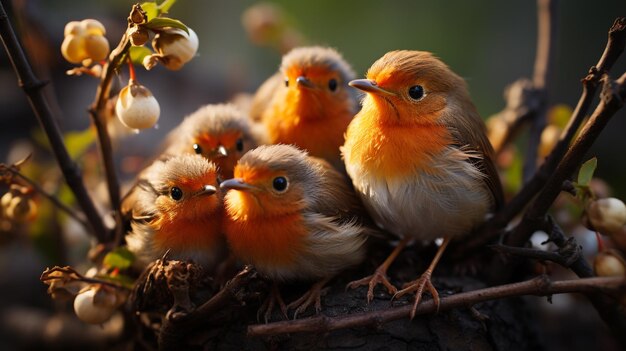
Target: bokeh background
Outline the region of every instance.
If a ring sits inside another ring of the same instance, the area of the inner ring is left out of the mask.
[[[518,78],[532,76],[536,45],[536,2],[531,0],[430,1],[400,0],[395,1],[333,0],[299,1],[275,0],[288,16],[290,24],[306,38],[308,44],[328,45],[337,48],[352,65],[358,76],[363,76],[370,65],[387,51],[398,49],[431,50],[468,81],[472,97],[482,116],[486,118],[504,108],[503,89]],[[189,1],[179,0],[169,14],[196,30],[200,41],[198,56],[177,73],[159,67],[149,72],[139,68],[137,73],[140,82],[151,89],[161,105],[160,127],[129,136],[115,144],[119,175],[128,181],[137,169],[125,159],[149,157],[156,149],[165,134],[201,105],[225,101],[242,92],[252,92],[278,68],[281,55],[278,50],[251,44],[241,22],[242,13],[257,2],[251,1]],[[110,45],[115,46],[126,26],[126,17],[133,2],[120,0],[98,1],[42,0],[1,0],[20,33],[39,76],[52,82],[46,91],[57,100],[51,103],[63,131],[80,131],[89,128],[90,121],[86,109],[94,98],[97,80],[87,77],[68,77],[63,73],[72,66],[63,60],[60,50],[65,22],[94,17],[105,24]],[[608,29],[616,17],[626,15],[625,0],[577,1],[560,0],[558,6],[556,58],[549,91],[551,104],[564,104],[574,107],[581,92],[580,80],[599,58],[605,46]],[[0,309],[17,306],[51,307],[44,286],[37,279],[45,266],[59,264],[57,255],[40,255],[27,240],[0,249]],[[37,134],[38,126],[4,52],[0,49],[0,162],[9,162],[26,155],[21,153]],[[626,200],[626,109],[615,116],[589,154],[599,158],[597,175],[607,180],[614,189],[615,196]],[[578,337],[553,344],[557,348],[581,349],[585,346],[594,347],[594,339],[584,338],[584,326],[600,323],[592,310],[583,308],[575,314],[585,322],[573,331]],[[626,56],[622,56],[612,71],[615,78],[626,71]],[[13,344],[3,342],[0,329],[0,349],[10,349]],[[25,319],[30,310],[10,311]],[[601,324],[593,335],[607,335]],[[126,82],[127,73],[122,71],[121,85]],[[555,328],[562,319],[557,318],[551,326]],[[557,304],[557,309],[572,305]]]

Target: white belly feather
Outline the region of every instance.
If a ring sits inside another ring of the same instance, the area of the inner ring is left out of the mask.
[[[457,149],[449,148],[433,161],[431,167],[440,171],[436,174],[428,174],[416,171],[413,175],[401,178],[376,177],[366,172],[357,163],[347,167],[347,171],[370,214],[380,227],[400,237],[408,237],[426,241],[430,241],[440,237],[453,237],[469,233],[483,218],[492,205],[493,199],[483,179],[484,175],[473,165],[467,161],[467,154]]]

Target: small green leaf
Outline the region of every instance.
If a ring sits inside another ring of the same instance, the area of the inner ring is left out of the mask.
[[[159,2],[158,8],[159,12],[160,13],[168,13],[170,8],[176,3],[176,0],[165,0],[163,1],[156,1]]]
[[[149,21],[157,17],[159,13],[158,7],[156,3],[154,2],[145,2],[140,4],[141,8],[146,12],[146,14],[148,21]]]
[[[131,46],[129,50],[129,52],[132,62],[139,65],[142,65],[144,57],[145,57],[152,54],[153,52],[149,49],[147,47],[141,46]]]
[[[120,247],[110,252],[104,257],[103,264],[110,268],[117,268],[121,270],[127,269],[131,266],[135,259],[134,254],[125,247]]]
[[[96,140],[96,136],[92,128],[88,128],[82,131],[75,131],[69,132],[64,135],[65,144],[71,157],[76,158],[84,154],[87,150],[90,147],[94,144]]]
[[[152,30],[159,30],[167,27],[178,28],[183,30],[187,33],[189,33],[187,26],[180,21],[175,19],[164,17],[158,17],[150,20],[144,26]]]
[[[577,181],[578,185],[583,186],[588,186],[592,178],[594,173],[597,166],[597,158],[595,157],[583,163],[583,164],[580,168]]]

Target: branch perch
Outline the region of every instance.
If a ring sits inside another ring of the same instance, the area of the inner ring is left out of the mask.
[[[456,294],[441,298],[439,310],[444,311],[455,308],[471,306],[481,302],[503,298],[527,295],[546,296],[564,293],[581,293],[615,291],[623,290],[626,286],[626,278],[621,277],[595,278],[588,278],[553,282],[544,275],[527,281]],[[335,330],[358,327],[375,326],[388,322],[404,318],[408,318],[413,305],[391,308],[383,310],[366,312],[337,317],[328,317],[323,315],[292,321],[284,321],[267,324],[253,325],[248,327],[248,336],[273,336],[282,334],[303,332],[314,333],[325,333]],[[422,315],[436,312],[437,308],[432,300],[427,300],[418,305],[416,314]]]

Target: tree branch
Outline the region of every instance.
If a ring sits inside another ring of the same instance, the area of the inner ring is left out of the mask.
[[[626,289],[626,279],[622,277],[594,278],[578,279],[553,282],[544,275],[527,281],[461,293],[441,298],[439,311],[445,311],[455,308],[471,306],[481,302],[503,298],[527,295],[546,296],[556,294],[577,292],[581,293],[615,291]],[[409,317],[413,305],[408,305],[389,309],[359,313],[337,317],[328,317],[323,315],[292,321],[284,321],[266,324],[248,326],[248,336],[273,336],[282,334],[302,332],[317,333],[323,333],[336,330],[349,328],[380,325],[391,321]],[[436,312],[437,308],[431,299],[418,304],[416,314],[427,314]]]
[[[18,40],[2,4],[0,2],[0,34],[3,44],[15,71],[18,77],[18,84],[25,92],[32,108],[42,128],[47,136],[56,159],[68,185],[72,191],[90,224],[93,234],[99,242],[107,242],[109,234],[94,204],[85,187],[80,170],[76,164],[71,158],[64,144],[63,137],[45,97],[43,93],[44,82],[37,79],[27,58]]]
[[[603,78],[604,85],[601,95],[601,101],[575,141],[567,151],[565,155],[537,197],[526,211],[522,220],[515,228],[505,242],[513,246],[521,246],[528,240],[533,231],[537,228],[537,224],[544,220],[545,215],[562,189],[563,182],[571,176],[584,160],[585,155],[613,115],[622,107],[626,98],[626,73],[614,82],[606,74]]]
[[[603,74],[609,72],[613,65],[624,50],[626,43],[626,18],[622,17],[617,19],[609,30],[608,41],[602,56],[596,65],[591,68],[588,75],[582,80],[583,86],[583,91],[576,107],[560,139],[539,169],[516,196],[500,211],[490,220],[491,225],[501,229],[509,223],[542,188],[550,175],[563,157],[571,141],[585,118],[594,97]]]
[[[498,235],[514,217],[518,215],[544,186],[548,179],[564,156],[574,136],[583,122],[592,103],[603,73],[608,72],[624,50],[626,43],[626,18],[622,17],[616,19],[608,33],[608,40],[604,51],[596,66],[591,67],[587,76],[582,79],[583,90],[578,103],[565,129],[556,145],[544,162],[533,176],[523,187],[518,194],[499,211],[483,226],[481,230],[463,243],[462,251],[469,251],[483,245]]]
[[[116,223],[115,230],[114,245],[117,246],[121,243],[124,233],[123,217],[121,211],[121,201],[119,181],[116,173],[111,142],[109,134],[106,126],[107,122],[104,116],[107,102],[110,96],[110,91],[113,77],[126,56],[131,45],[129,38],[126,31],[117,47],[110,54],[108,62],[104,66],[100,83],[97,89],[95,99],[89,109],[89,113],[96,130],[98,137],[98,142],[100,153],[103,163],[111,207]],[[128,29],[132,25],[129,22]],[[133,6],[133,12],[136,5]]]

